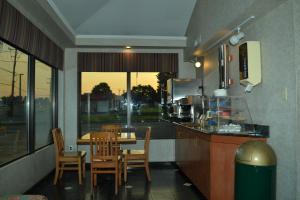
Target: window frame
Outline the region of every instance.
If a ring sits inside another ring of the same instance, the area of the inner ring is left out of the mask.
[[[43,146],[36,149],[35,148],[35,106],[34,102],[35,100],[35,61],[37,60],[45,64],[51,68],[52,72],[52,82],[51,80],[52,88],[52,128],[57,127],[58,125],[58,69],[51,65],[39,59],[35,56],[31,54],[27,51],[4,39],[0,36],[0,42],[4,43],[27,55],[28,56],[27,73],[28,73],[27,78],[27,91],[26,96],[27,94],[26,103],[26,113],[27,147],[27,152],[23,155],[10,160],[4,163],[0,163],[0,168],[1,168],[36,152],[53,144],[53,139],[47,144]]]

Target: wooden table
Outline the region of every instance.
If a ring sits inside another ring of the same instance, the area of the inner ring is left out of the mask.
[[[119,134],[117,138],[118,142],[118,143],[123,144],[135,144],[136,142],[136,136],[134,132],[121,132],[123,133]],[[77,139],[77,145],[85,145],[90,143],[90,133],[87,133],[84,135],[79,139]]]

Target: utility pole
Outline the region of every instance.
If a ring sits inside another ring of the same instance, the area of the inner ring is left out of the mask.
[[[15,70],[16,66],[17,54],[17,49],[15,49],[14,57],[13,64],[12,80],[12,91],[11,89],[12,93],[11,91],[11,97],[14,97],[14,93],[15,79]]]
[[[17,49],[15,49],[14,52],[13,68],[12,77],[12,88],[10,102],[10,110],[8,112],[9,116],[13,116],[14,112],[14,92],[15,80],[15,76],[16,72],[15,71],[17,59]]]
[[[22,97],[22,75],[25,75],[23,74],[19,74],[19,97]]]

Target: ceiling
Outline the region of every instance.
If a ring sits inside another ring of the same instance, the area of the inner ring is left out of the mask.
[[[111,35],[116,36],[120,35],[131,36],[184,36],[195,5],[196,0],[115,0],[48,0],[48,2],[57,14],[72,31],[77,35]]]
[[[62,48],[80,46],[90,47],[123,47],[127,45],[144,48],[182,48],[186,47],[186,31],[197,0],[25,0],[7,0]]]

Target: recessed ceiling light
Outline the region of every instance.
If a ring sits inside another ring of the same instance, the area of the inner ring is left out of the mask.
[[[128,49],[131,49],[131,46],[127,46],[124,48]]]

